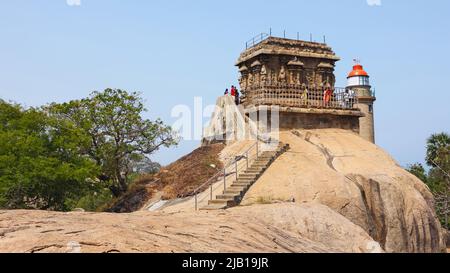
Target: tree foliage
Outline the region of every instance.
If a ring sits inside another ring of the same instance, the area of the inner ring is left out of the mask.
[[[131,93],[118,89],[107,89],[103,92],[93,92],[89,98],[62,104],[54,104],[49,107],[50,113],[59,119],[68,120],[81,129],[90,140],[88,145],[84,147],[84,153],[94,160],[101,169],[101,174],[97,177],[102,181],[107,183],[113,194],[117,197],[127,191],[129,183],[129,177],[137,163],[147,160],[147,157],[162,147],[168,147],[177,144],[177,138],[170,127],[165,125],[161,120],[151,121],[141,117],[146,110],[141,99],[137,93]]]
[[[425,169],[422,164],[418,163],[414,163],[416,164],[409,165],[407,170],[414,175],[424,182],[427,183],[427,173]]]
[[[4,208],[32,208],[62,210],[66,210],[65,200],[81,195],[90,185],[88,178],[93,177],[97,174],[98,170],[94,162],[80,154],[80,149],[87,141],[83,133],[72,124],[49,117],[43,110],[33,108],[26,110],[17,105],[10,104],[0,100],[0,206]]]
[[[433,134],[427,141],[427,151],[426,160],[428,165],[434,167],[437,165],[446,167],[449,163],[450,145],[450,135],[443,133],[438,134]]]
[[[160,166],[153,163],[148,157],[162,147],[169,147],[177,143],[177,139],[170,127],[165,125],[161,120],[151,121],[141,117],[145,110],[142,100],[137,93],[131,93],[121,90],[106,89],[102,92],[93,92],[90,97],[61,104],[54,103],[44,107],[25,109],[18,105],[0,100],[0,208],[32,208],[54,210],[68,210],[78,206],[91,210],[101,205],[111,198],[111,194],[117,197],[127,191],[133,172],[141,172],[145,170],[154,170]]]
[[[408,170],[427,184],[434,195],[436,200],[436,207],[437,213],[444,227],[448,229],[450,228],[450,136],[444,132],[439,134],[433,134],[427,141],[427,149],[426,160],[427,164],[430,168],[428,172],[425,169],[421,164],[416,164],[409,166]]]

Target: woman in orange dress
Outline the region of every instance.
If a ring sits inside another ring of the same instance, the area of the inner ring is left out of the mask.
[[[324,92],[324,106],[329,106],[330,100],[331,102],[332,94],[333,92],[331,88],[327,87]]]

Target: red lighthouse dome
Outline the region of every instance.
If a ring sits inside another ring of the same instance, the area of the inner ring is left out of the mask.
[[[353,66],[353,70],[349,73],[348,78],[358,76],[364,76],[369,77],[368,73],[364,70],[362,65],[358,64],[357,64]]]
[[[370,87],[369,76],[367,72],[366,72],[361,64],[358,63],[353,66],[353,69],[349,74],[347,78],[348,80],[348,87],[363,86]]]

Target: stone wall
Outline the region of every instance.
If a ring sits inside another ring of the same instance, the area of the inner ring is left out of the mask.
[[[359,134],[359,118],[356,116],[340,116],[329,114],[308,114],[304,113],[284,112],[280,112],[280,129],[328,129],[332,128],[349,130]]]

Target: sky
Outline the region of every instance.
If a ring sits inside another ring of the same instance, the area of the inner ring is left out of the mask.
[[[87,97],[92,91],[115,88],[141,92],[148,110],[144,117],[151,119],[160,118],[170,125],[177,119],[170,114],[173,107],[180,104],[194,107],[194,97],[202,97],[204,105],[213,104],[227,86],[237,85],[238,71],[234,65],[247,40],[271,28],[273,36],[282,36],[285,30],[287,38],[296,38],[298,31],[301,39],[309,40],[310,32],[315,40],[321,42],[325,34],[327,42],[341,58],[336,67],[337,86],[345,86],[346,78],[355,58],[359,58],[371,77],[371,82],[376,91],[377,99],[375,107],[377,144],[387,151],[403,166],[424,160],[426,139],[433,133],[450,131],[450,89],[447,83],[450,70],[450,0],[279,0],[275,1],[253,0],[194,0],[38,0],[0,0],[0,98],[22,104],[29,107]],[[168,164],[199,146],[199,141],[182,141],[178,147],[163,150],[152,156],[153,160]]]

